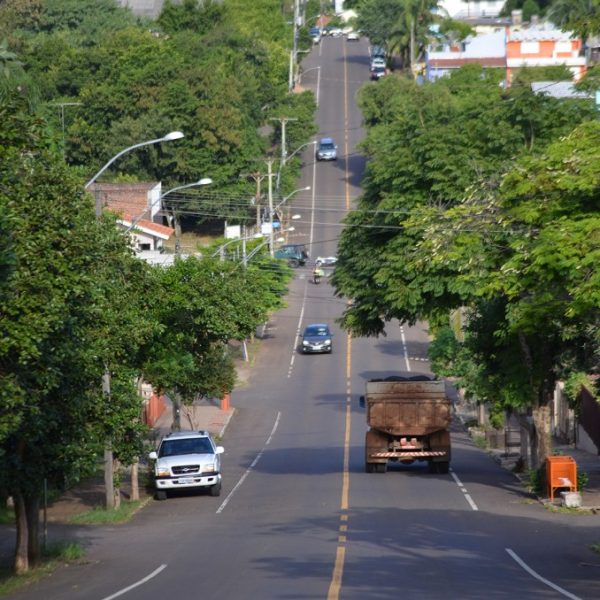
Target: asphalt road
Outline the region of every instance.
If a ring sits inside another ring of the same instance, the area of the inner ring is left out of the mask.
[[[426,353],[428,334],[425,324],[405,328],[392,323],[384,339],[350,339],[333,323],[343,310],[345,300],[334,297],[329,284],[313,285],[309,269],[298,269],[286,308],[275,315],[266,331],[267,337],[248,386],[235,392],[231,401],[238,410],[225,435],[224,477],[222,497],[188,495],[150,504],[128,525],[108,528],[79,528],[76,533],[88,550],[88,563],[63,569],[12,597],[30,599],[111,600],[118,597],[134,600],[183,599],[424,599],[519,599],[600,598],[600,560],[588,548],[600,540],[597,517],[553,514],[526,498],[514,479],[474,446],[458,425],[454,426],[452,472],[447,475],[432,475],[420,464],[389,469],[385,475],[364,473],[365,416],[357,401],[367,378],[395,373],[428,373]],[[294,197],[293,211],[302,215],[293,238],[309,244],[312,256],[335,254],[341,219],[358,193],[364,161],[354,149],[363,132],[354,95],[368,77],[367,43],[325,38],[304,62],[304,87],[319,87],[319,136],[332,136],[338,143],[339,160],[315,164],[312,149],[305,154],[301,185],[312,185],[312,190]],[[309,322],[328,322],[335,329],[333,354],[303,357],[295,352],[300,330]]]

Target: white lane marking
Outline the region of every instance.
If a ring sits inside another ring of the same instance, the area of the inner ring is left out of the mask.
[[[133,584],[107,597],[103,598],[103,600],[111,600],[120,596],[145,583],[157,575],[167,567],[167,564],[163,564],[147,576]]]
[[[304,285],[304,293],[297,327],[294,340],[292,349],[292,353],[287,375],[287,379],[291,377],[292,373],[298,346],[300,338],[300,335],[305,308],[307,296],[307,280],[305,280]]]
[[[514,551],[509,548],[505,548],[506,552],[510,555],[513,560],[527,572],[535,578],[546,585],[550,587],[564,596],[573,600],[582,600],[577,596],[565,590],[559,586],[546,579],[541,576],[527,565]]]
[[[474,511],[478,511],[478,507],[471,497],[467,491],[466,487],[464,485],[452,469],[450,469],[450,473],[452,477],[458,486],[460,490],[471,507]]]
[[[316,105],[318,108],[319,104],[320,84],[321,72],[321,66],[317,71],[317,80],[316,97],[315,102],[316,100]]]
[[[400,329],[402,345],[403,345],[403,350],[406,367],[406,370],[410,372],[411,370],[409,361],[408,350],[406,342],[406,339],[404,331],[404,327],[401,326]]]
[[[281,412],[278,412],[273,428],[263,447],[237,483],[216,511],[216,515],[222,512],[235,492],[242,484],[258,463],[266,448],[270,443],[277,428],[281,417]]]

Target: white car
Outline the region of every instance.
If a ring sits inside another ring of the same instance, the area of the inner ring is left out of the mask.
[[[360,36],[358,32],[354,31],[351,31],[347,34],[347,38],[346,36],[347,41],[358,41],[360,40]]]
[[[162,439],[157,452],[151,452],[148,457],[155,462],[154,467],[156,500],[166,500],[168,491],[202,488],[208,489],[211,496],[219,496],[221,491],[221,465],[220,456],[224,451],[224,447],[216,445],[208,432],[204,431],[183,431],[170,433]]]
[[[377,68],[386,68],[386,62],[384,58],[376,57],[371,60],[371,70],[373,70]]]
[[[333,37],[342,37],[343,33],[342,29],[340,28],[335,27],[330,30],[330,35]]]
[[[322,266],[329,266],[334,265],[336,264],[338,259],[334,256],[331,256],[323,257],[320,256],[316,258],[316,264],[320,264]]]

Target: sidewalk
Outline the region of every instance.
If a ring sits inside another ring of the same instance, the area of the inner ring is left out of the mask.
[[[600,456],[579,449],[570,444],[564,444],[554,441],[553,448],[556,454],[570,456],[575,460],[578,473],[586,473],[589,479],[585,487],[580,491],[582,498],[581,510],[589,510],[600,512]],[[523,482],[523,474],[516,474],[515,468],[519,459],[519,453],[512,451],[508,453],[503,449],[488,449],[487,452],[505,469],[514,473]],[[454,403],[456,415],[464,427],[466,422],[476,418],[476,411],[469,403],[461,402],[457,395]],[[550,503],[549,498],[538,498],[542,503]]]
[[[207,431],[217,438],[222,438],[226,428],[235,411],[234,408],[221,409],[218,401],[202,399],[196,401],[191,405],[181,407],[180,418],[181,431],[192,430],[203,430]],[[173,417],[173,411],[171,402],[167,399],[166,404],[166,408],[155,424],[153,430],[156,442],[172,431]]]

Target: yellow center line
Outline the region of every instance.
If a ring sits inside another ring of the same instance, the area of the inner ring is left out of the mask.
[[[348,510],[349,504],[349,468],[351,417],[351,362],[352,338],[348,333],[347,338],[346,369],[346,402],[344,448],[341,498],[340,507],[343,514],[340,515],[340,522],[348,523],[348,514],[343,512]],[[338,600],[340,596],[345,559],[347,536],[340,533],[346,533],[349,525],[345,524],[339,527],[338,543],[335,562],[328,592],[327,600]],[[346,49],[344,44],[343,48],[344,66],[344,112],[345,142],[345,199],[346,211],[350,206],[350,194],[348,160],[348,102]]]

